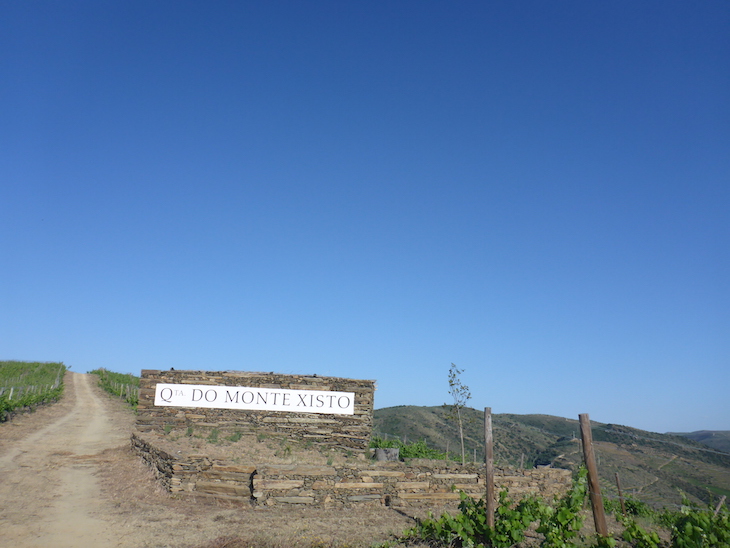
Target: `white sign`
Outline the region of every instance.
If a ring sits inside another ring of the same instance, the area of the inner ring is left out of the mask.
[[[251,410],[281,411],[288,412],[354,415],[354,393],[346,392],[244,387],[176,384],[165,384],[160,383],[156,385],[155,406],[194,407]]]

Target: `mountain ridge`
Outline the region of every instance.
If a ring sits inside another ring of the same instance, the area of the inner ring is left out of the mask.
[[[704,443],[681,434],[651,432],[627,426],[591,421],[594,446],[605,496],[609,498],[617,496],[615,477],[618,473],[624,493],[633,495],[654,506],[681,504],[682,492],[695,502],[707,503],[723,495],[730,495],[730,453],[711,448]],[[495,466],[517,467],[550,466],[575,469],[582,463],[579,420],[540,414],[523,415],[511,414],[492,414]],[[456,421],[448,419],[451,405],[425,407],[415,406],[400,406],[377,409],[374,413],[374,433],[386,437],[395,436],[404,441],[424,440],[430,447],[453,454],[461,452]],[[468,461],[483,462],[483,412],[470,408],[463,408],[466,457]]]
[[[730,430],[701,430],[687,433],[673,433],[676,435],[688,438],[704,444],[713,449],[724,452],[730,453]]]

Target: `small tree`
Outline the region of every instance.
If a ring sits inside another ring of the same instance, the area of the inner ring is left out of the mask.
[[[458,368],[454,363],[451,363],[448,376],[449,382],[449,392],[453,399],[452,412],[448,418],[456,419],[458,425],[461,445],[461,453],[462,465],[465,464],[465,454],[462,410],[465,406],[467,402],[471,397],[469,387],[463,384],[460,379],[463,370]]]

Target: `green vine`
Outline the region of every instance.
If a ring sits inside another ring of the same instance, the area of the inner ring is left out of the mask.
[[[576,546],[573,541],[578,535],[583,523],[583,519],[580,513],[587,495],[587,470],[582,466],[573,482],[572,487],[565,496],[560,499],[554,507],[542,505],[540,515],[540,524],[537,529],[545,538],[540,547],[544,548],[572,548]]]
[[[524,498],[516,503],[511,500],[506,490],[499,493],[499,503],[495,514],[494,527],[488,527],[486,517],[486,505],[484,499],[476,500],[464,493],[460,493],[459,513],[455,517],[445,512],[438,520],[432,516],[419,522],[418,525],[406,531],[400,540],[406,542],[426,542],[434,546],[482,548],[508,548],[525,540],[525,532],[534,522],[539,521],[537,529],[545,537],[541,546],[545,548],[566,548],[575,546],[571,540],[577,536],[582,524],[582,519],[579,514],[586,496],[586,472],[581,468],[568,493],[552,507],[533,496]],[[609,538],[602,546],[612,546]]]
[[[622,535],[623,539],[631,544],[632,547],[637,548],[658,548],[661,542],[658,534],[654,531],[648,532],[638,525],[634,519],[628,516],[624,516],[619,520],[625,529]]]
[[[11,400],[5,395],[0,396],[0,422],[4,422],[10,418],[17,409],[28,409],[32,411],[38,406],[53,402],[58,401],[63,393],[63,383],[57,387],[49,389],[39,393],[32,393],[26,394],[19,398]]]
[[[97,375],[99,379],[99,386],[108,393],[122,398],[135,409],[138,403],[139,377],[129,374],[116,373],[108,371],[105,369],[101,368],[88,372],[91,374]]]
[[[721,509],[716,515],[710,506],[703,509],[691,504],[686,498],[680,512],[675,514],[674,520],[670,527],[673,548],[730,548],[730,512],[725,508]]]
[[[587,472],[581,468],[565,496],[548,504],[532,496],[523,499],[516,503],[509,498],[507,491],[500,492],[494,527],[487,527],[485,500],[475,500],[461,491],[458,515],[445,513],[437,519],[430,515],[400,537],[381,545],[382,548],[421,543],[434,547],[455,548],[507,548],[523,544],[527,528],[534,527],[543,537],[540,548],[614,548],[619,545],[616,538],[598,536],[591,541],[579,536],[583,522],[582,509],[587,496]],[[657,512],[641,501],[629,498],[626,502],[626,515],[622,515],[617,505],[611,507],[623,529],[620,546],[635,548],[730,548],[730,513],[725,506],[715,511],[710,507],[702,508],[692,505],[686,500],[680,512]],[[671,544],[661,538],[656,529],[666,529],[671,535]],[[647,523],[652,530],[648,530],[637,523],[637,519]]]

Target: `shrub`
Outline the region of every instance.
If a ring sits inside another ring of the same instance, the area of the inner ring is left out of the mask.
[[[370,445],[371,448],[399,448],[400,457],[405,458],[421,458],[437,460],[449,460],[451,457],[444,453],[429,447],[423,439],[412,443],[404,443],[398,439],[392,440],[388,440],[378,436],[372,438]],[[460,461],[457,456],[455,459]]]

